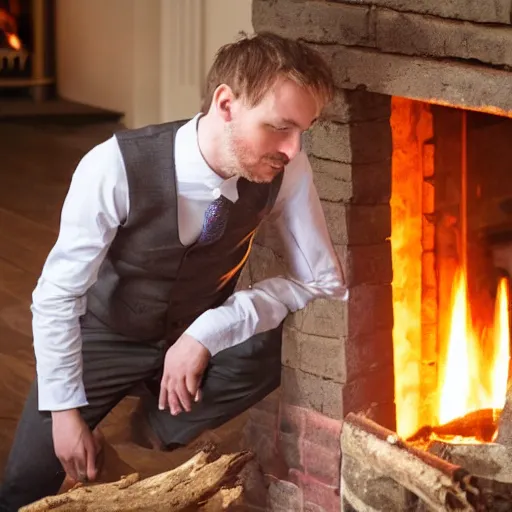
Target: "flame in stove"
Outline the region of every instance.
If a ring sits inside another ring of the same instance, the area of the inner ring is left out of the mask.
[[[509,299],[509,291],[507,279],[501,279],[498,286],[498,290],[494,321],[495,329],[493,334],[495,350],[493,369],[492,376],[492,408],[497,409],[502,409],[505,404],[508,383],[510,352]]]
[[[11,48],[17,51],[21,50],[22,46],[21,41],[17,35],[15,34],[8,34],[7,37],[7,41]]]
[[[0,9],[0,32],[4,32],[6,40],[8,44],[13,50],[18,51],[22,49],[22,44],[17,34],[17,24],[16,19],[11,13],[4,9]]]
[[[393,97],[391,121],[393,137],[391,219],[391,237],[393,272],[392,286],[394,323],[393,334],[395,393],[397,432],[402,437],[412,436],[424,426],[437,427],[479,410],[491,410],[498,416],[505,404],[510,359],[509,308],[509,280],[499,279],[494,300],[468,277],[473,261],[467,262],[467,205],[466,176],[462,174],[460,219],[436,216],[434,196],[428,181],[433,177],[434,158],[429,148],[433,135],[431,110],[423,103]],[[459,250],[448,255],[439,252],[435,236],[437,230],[442,228],[458,237],[452,245]]]
[[[493,409],[498,410],[503,408],[506,396],[509,361],[509,349],[508,288],[506,279],[501,279],[498,286],[492,335],[486,336],[485,331],[479,336],[471,322],[467,289],[467,276],[463,269],[459,269],[455,277],[452,298],[451,318],[448,345],[445,361],[442,371],[443,376],[440,387],[439,414],[439,423],[443,424],[477,410],[484,409]],[[486,357],[486,351],[491,353]]]

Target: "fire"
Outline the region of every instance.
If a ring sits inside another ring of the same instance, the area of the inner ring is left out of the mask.
[[[421,427],[442,425],[477,410],[493,410],[499,414],[505,403],[508,379],[510,354],[508,279],[499,280],[492,316],[493,301],[486,297],[485,310],[480,310],[481,304],[471,298],[468,283],[467,241],[468,237],[467,214],[467,181],[465,156],[461,162],[461,203],[459,216],[436,218],[434,197],[435,187],[434,172],[433,117],[429,106],[424,103],[393,97],[391,123],[393,137],[391,214],[391,236],[393,275],[392,285],[394,322],[393,333],[395,392],[397,432],[402,437],[413,436]],[[458,251],[446,259],[439,252],[435,236],[440,228],[456,234]]]
[[[502,409],[505,402],[508,376],[509,356],[509,346],[508,289],[506,279],[501,279],[498,286],[492,335],[481,340],[472,324],[467,291],[467,277],[464,269],[459,269],[455,278],[452,296],[452,305],[450,313],[450,329],[447,352],[442,371],[443,375],[440,386],[438,423],[443,424],[477,410],[484,409]],[[490,341],[490,354],[487,358],[481,341]]]
[[[12,33],[7,35],[7,41],[11,48],[17,51],[21,50],[22,46],[21,41],[17,35]]]
[[[7,43],[13,50],[18,51],[22,49],[22,44],[17,34],[17,24],[15,16],[10,12],[4,9],[0,9],[0,32],[4,32]],[[12,2],[13,4],[13,12],[19,12],[19,7],[16,2]]]

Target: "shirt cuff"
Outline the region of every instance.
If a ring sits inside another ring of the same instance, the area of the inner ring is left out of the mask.
[[[185,334],[189,335],[203,345],[210,353],[212,357],[223,350],[229,348],[234,344],[233,339],[233,328],[215,328],[211,326],[218,325],[218,311],[216,315],[215,310],[207,310],[191,324],[185,332]]]
[[[71,383],[53,379],[45,379],[38,376],[38,411],[60,411],[79,408],[88,405],[88,403],[83,383]]]

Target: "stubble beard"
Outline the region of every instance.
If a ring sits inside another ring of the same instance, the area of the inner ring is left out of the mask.
[[[273,177],[267,176],[262,176],[257,172],[259,163],[253,164],[248,163],[250,152],[242,138],[237,135],[236,125],[231,124],[226,127],[224,142],[224,160],[223,171],[230,176],[238,176],[255,183],[264,183],[272,181]]]

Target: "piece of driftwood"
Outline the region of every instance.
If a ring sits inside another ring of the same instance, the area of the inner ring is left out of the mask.
[[[202,451],[180,466],[170,471],[141,480],[136,473],[127,476],[116,482],[110,483],[76,487],[63,494],[43,499],[20,509],[20,512],[44,512],[48,511],[83,512],[91,511],[100,512],[141,512],[170,511],[174,512],[234,510],[242,505],[244,485],[241,475],[245,467],[253,458],[252,452],[242,452],[221,456],[211,461],[211,454]]]
[[[399,438],[397,434],[360,415],[350,414],[344,420],[341,439],[343,456],[342,461],[342,478],[345,479],[345,455],[379,474],[384,478],[392,480],[418,497],[432,510],[442,512],[455,510],[460,511],[485,510],[481,501],[481,494],[474,477],[466,469],[446,461],[434,455],[415,448]],[[356,510],[375,510],[374,506],[370,508],[354,501],[357,497],[357,492],[348,485],[347,490],[353,496],[344,496]]]

